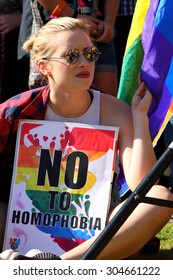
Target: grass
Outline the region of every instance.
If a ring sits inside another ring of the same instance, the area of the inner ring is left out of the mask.
[[[158,236],[160,240],[160,248],[158,253],[153,253],[142,255],[139,256],[139,259],[143,260],[147,259],[154,260],[173,260],[173,222],[169,222],[169,223],[165,225],[165,227],[157,234],[157,238]]]
[[[160,243],[161,241],[160,248],[162,250],[169,250],[173,249],[173,223],[168,223],[161,231],[157,236],[160,238]]]

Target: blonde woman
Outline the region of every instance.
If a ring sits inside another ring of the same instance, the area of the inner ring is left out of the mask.
[[[10,177],[10,167],[13,162],[13,155],[15,144],[15,138],[19,119],[23,119],[27,118],[81,123],[102,125],[119,127],[120,132],[118,142],[118,156],[123,168],[127,183],[133,192],[137,186],[156,162],[149,131],[147,113],[151,102],[152,96],[145,88],[144,82],[142,83],[134,96],[131,108],[122,101],[114,97],[102,93],[91,88],[95,66],[95,62],[101,55],[99,51],[93,44],[88,31],[88,25],[84,20],[67,17],[63,17],[56,19],[52,19],[40,29],[37,33],[27,40],[23,48],[28,52],[32,50],[34,58],[40,71],[47,81],[48,85],[44,87],[28,91],[20,94],[0,105],[0,160],[1,176],[6,179]],[[98,257],[98,259],[120,259],[129,258],[143,247],[151,238],[155,236],[168,221],[172,214],[173,210],[169,208],[152,205],[140,204],[134,211],[105,248]],[[80,259],[96,238],[94,236],[82,244],[60,256],[61,259]],[[173,200],[173,195],[164,186],[156,185],[148,192],[148,196],[153,196],[159,198]],[[0,198],[7,201],[8,194],[7,185],[3,184],[0,190]],[[1,253],[1,259],[6,258],[12,258],[20,253],[6,252]],[[60,258],[53,255],[47,254],[38,254],[32,258]],[[109,213],[109,221],[122,205],[122,202]],[[17,258],[24,258],[22,255]]]

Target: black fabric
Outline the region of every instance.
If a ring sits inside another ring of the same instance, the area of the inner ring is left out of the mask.
[[[23,255],[19,255],[14,258],[14,260],[61,260],[61,258],[60,257],[55,255],[56,254],[46,253],[39,253],[41,254],[36,254],[36,255],[32,257],[28,257]]]
[[[19,9],[21,9],[22,0],[0,0],[0,13],[5,13],[5,14],[14,12],[15,11]]]

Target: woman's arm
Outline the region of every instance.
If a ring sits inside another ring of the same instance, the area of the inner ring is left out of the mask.
[[[133,98],[131,106],[132,112],[133,127],[132,129],[133,133],[133,137],[132,148],[131,150],[123,146],[123,147],[120,146],[121,159],[123,163],[124,171],[126,179],[132,191],[136,188],[136,187],[147,174],[154,165],[156,161],[155,153],[153,148],[149,130],[149,120],[147,114],[151,103],[152,97],[150,93],[146,90],[143,82],[139,87],[136,93]],[[127,133],[125,133],[126,128],[124,126],[124,133],[123,137],[128,139],[122,139],[122,145],[124,145],[124,140],[128,148],[129,139]],[[121,153],[121,149],[123,150],[124,154]],[[128,121],[126,125],[128,127]]]
[[[39,3],[46,9],[51,13],[55,8],[59,3],[60,5],[61,0],[37,0],[38,4]],[[62,12],[62,15],[60,16],[64,16],[73,17],[74,13],[74,10],[68,5],[67,5]]]
[[[37,0],[38,4],[39,3],[46,9],[51,13],[55,8],[61,1],[62,0],[51,0],[53,1],[47,0]],[[88,21],[90,25],[90,31],[91,35],[95,34],[94,31],[97,30],[98,23],[101,22],[100,20],[95,18],[91,16],[88,16],[79,14],[76,17],[80,18],[79,17],[83,18],[83,17],[87,18]],[[75,12],[68,4],[63,10],[61,14],[61,16],[66,17],[64,16],[73,17]]]
[[[130,168],[132,175],[130,176],[135,176],[136,174],[136,179],[139,183],[142,179],[150,170],[154,165],[156,162],[156,158],[151,139],[149,128],[149,120],[147,114],[148,111],[152,100],[152,96],[150,92],[149,91],[145,89],[145,87],[144,83],[142,83],[133,98],[131,108],[132,106],[132,112],[134,128],[134,132],[133,151],[131,161]],[[135,170],[139,170],[136,173]]]
[[[108,0],[110,1],[105,1],[105,16],[104,20],[110,24],[114,28],[115,23],[116,19],[116,18],[118,11],[120,0]]]
[[[102,42],[106,43],[110,41],[114,38],[114,28],[117,14],[119,6],[119,0],[108,0],[110,1],[105,1],[104,10],[104,21],[101,21],[98,25],[98,34],[99,34],[96,39],[97,42]]]
[[[149,128],[149,122],[147,114],[152,98],[151,94],[145,90],[145,86],[143,82],[139,87],[136,93],[133,98],[131,107],[121,100],[116,98],[112,99],[112,98],[106,95],[102,95],[104,107],[101,110],[101,124],[106,125],[117,126],[120,128],[119,132],[118,149],[119,157],[124,173],[127,183],[132,191],[136,188],[141,181],[147,174],[156,162],[156,159],[150,135]]]

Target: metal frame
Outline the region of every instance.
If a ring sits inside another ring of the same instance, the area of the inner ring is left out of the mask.
[[[157,205],[166,207],[173,208],[173,201],[166,200],[154,198],[150,198],[145,196],[158,179],[159,179],[169,165],[173,159],[173,141],[159,159],[155,165],[146,176],[138,186],[134,192],[132,192],[124,204],[107,225],[87,251],[81,259],[84,260],[92,260],[96,258],[106,246],[115,234],[123,224],[139,203],[143,202],[144,203]]]

